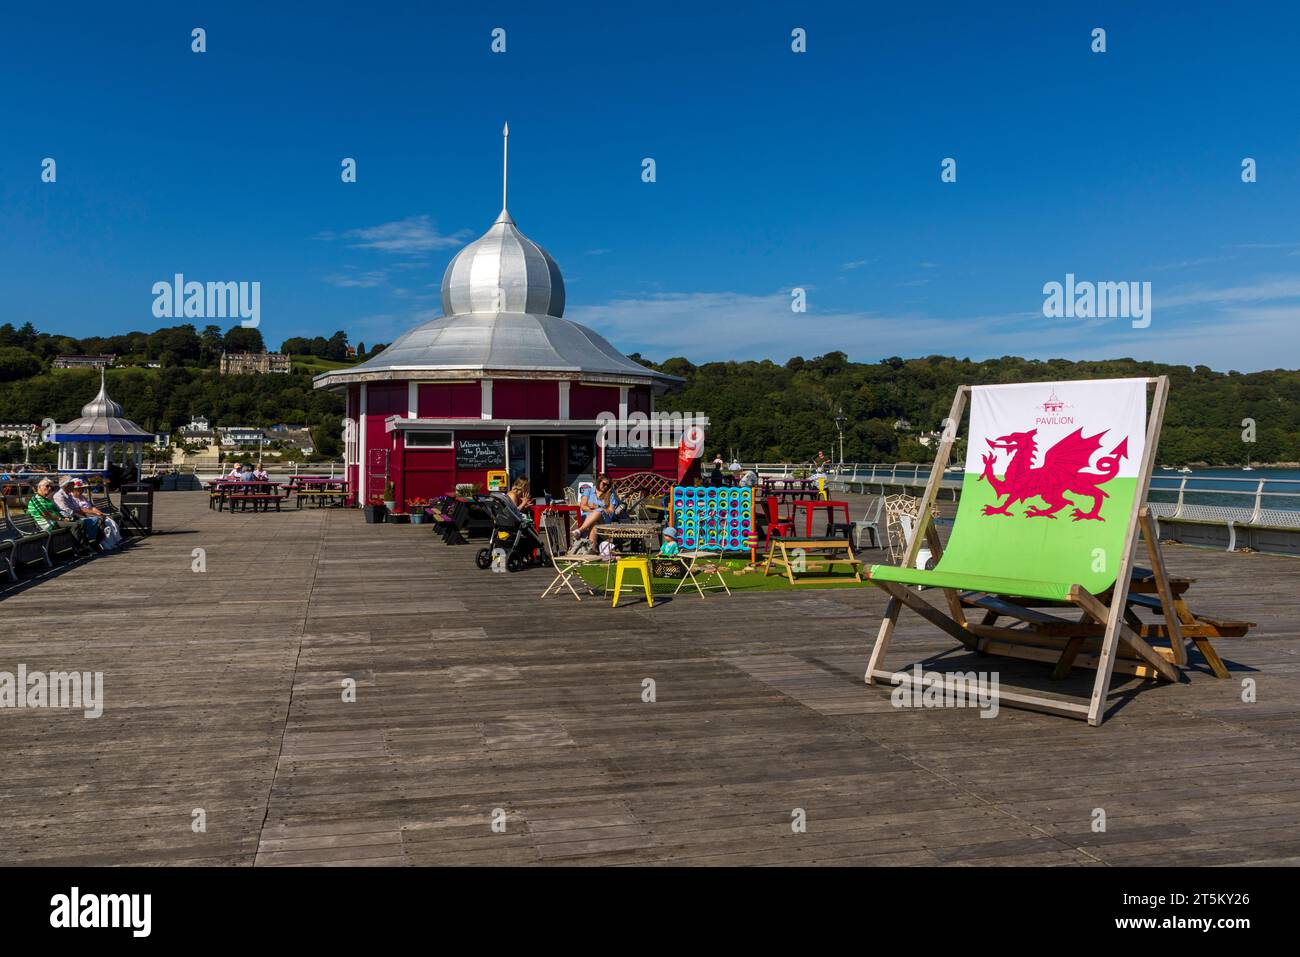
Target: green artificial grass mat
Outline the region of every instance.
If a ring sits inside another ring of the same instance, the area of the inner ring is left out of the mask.
[[[848,571],[830,574],[822,571],[808,573],[810,577],[829,577],[842,580],[793,585],[775,569],[766,577],[762,574],[762,563],[748,571],[743,571],[748,563],[744,560],[726,559],[721,563],[722,577],[733,593],[776,591],[802,591],[851,587],[871,587],[864,581],[858,583]],[[578,573],[586,583],[601,592],[606,580],[606,571],[603,565],[582,567]],[[652,588],[655,595],[672,594],[681,580],[652,576]],[[708,593],[715,590],[708,587],[711,582],[716,588],[716,582],[710,573],[707,582],[701,572],[702,567],[712,563],[702,562],[696,565],[695,574]],[[615,571],[611,566],[608,577],[610,594],[612,594]],[[679,594],[692,593],[698,595],[693,586],[688,583]],[[632,573],[631,581],[640,584],[640,574]],[[726,594],[718,587],[715,593]],[[639,593],[635,588],[630,594],[634,595]],[[625,573],[625,587],[629,576]]]

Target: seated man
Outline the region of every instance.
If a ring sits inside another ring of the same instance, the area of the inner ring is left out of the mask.
[[[580,504],[582,511],[582,523],[576,534],[571,551],[576,553],[583,544],[585,536],[591,552],[597,551],[597,538],[596,529],[601,524],[607,524],[615,520],[616,512],[622,503],[614,489],[612,481],[608,474],[602,473],[598,477],[595,489],[589,489]]]
[[[89,512],[83,508],[76,495],[78,481],[75,477],[67,476],[59,489],[54,493],[52,500],[57,507],[62,518],[67,521],[77,521],[82,524],[86,540],[92,544],[100,539],[100,520],[97,516],[99,512],[96,508]]]
[[[26,510],[40,529],[51,530],[59,528],[68,528],[79,550],[87,548],[85,533],[81,521],[68,521],[63,519],[59,507],[53,500],[55,492],[55,483],[46,477],[37,484],[36,493],[30,497]]]

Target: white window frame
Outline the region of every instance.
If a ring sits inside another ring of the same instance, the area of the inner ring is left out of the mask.
[[[404,446],[409,449],[430,450],[451,450],[455,448],[455,430],[415,429],[404,430]],[[447,444],[430,444],[412,443],[411,438],[416,435],[447,436]]]

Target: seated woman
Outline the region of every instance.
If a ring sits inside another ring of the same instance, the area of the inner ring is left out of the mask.
[[[582,510],[582,523],[576,535],[572,551],[576,551],[582,544],[585,536],[592,552],[597,550],[596,526],[613,522],[618,508],[622,503],[614,489],[612,481],[607,474],[603,473],[598,476],[595,488],[588,491],[584,499],[580,503]]]
[[[525,512],[532,503],[529,481],[522,477],[515,480],[506,496],[521,512]]]
[[[69,476],[64,479],[60,488],[54,493],[52,500],[57,507],[62,518],[70,522],[80,522],[83,526],[86,542],[93,544],[100,539],[100,513],[98,509],[84,510],[75,495],[78,480],[74,477]]]

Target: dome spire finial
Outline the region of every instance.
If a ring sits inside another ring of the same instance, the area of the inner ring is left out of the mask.
[[[503,193],[503,214],[507,208],[507,184],[508,162],[508,134],[509,136],[508,121],[503,125],[503,183],[502,187]]]

